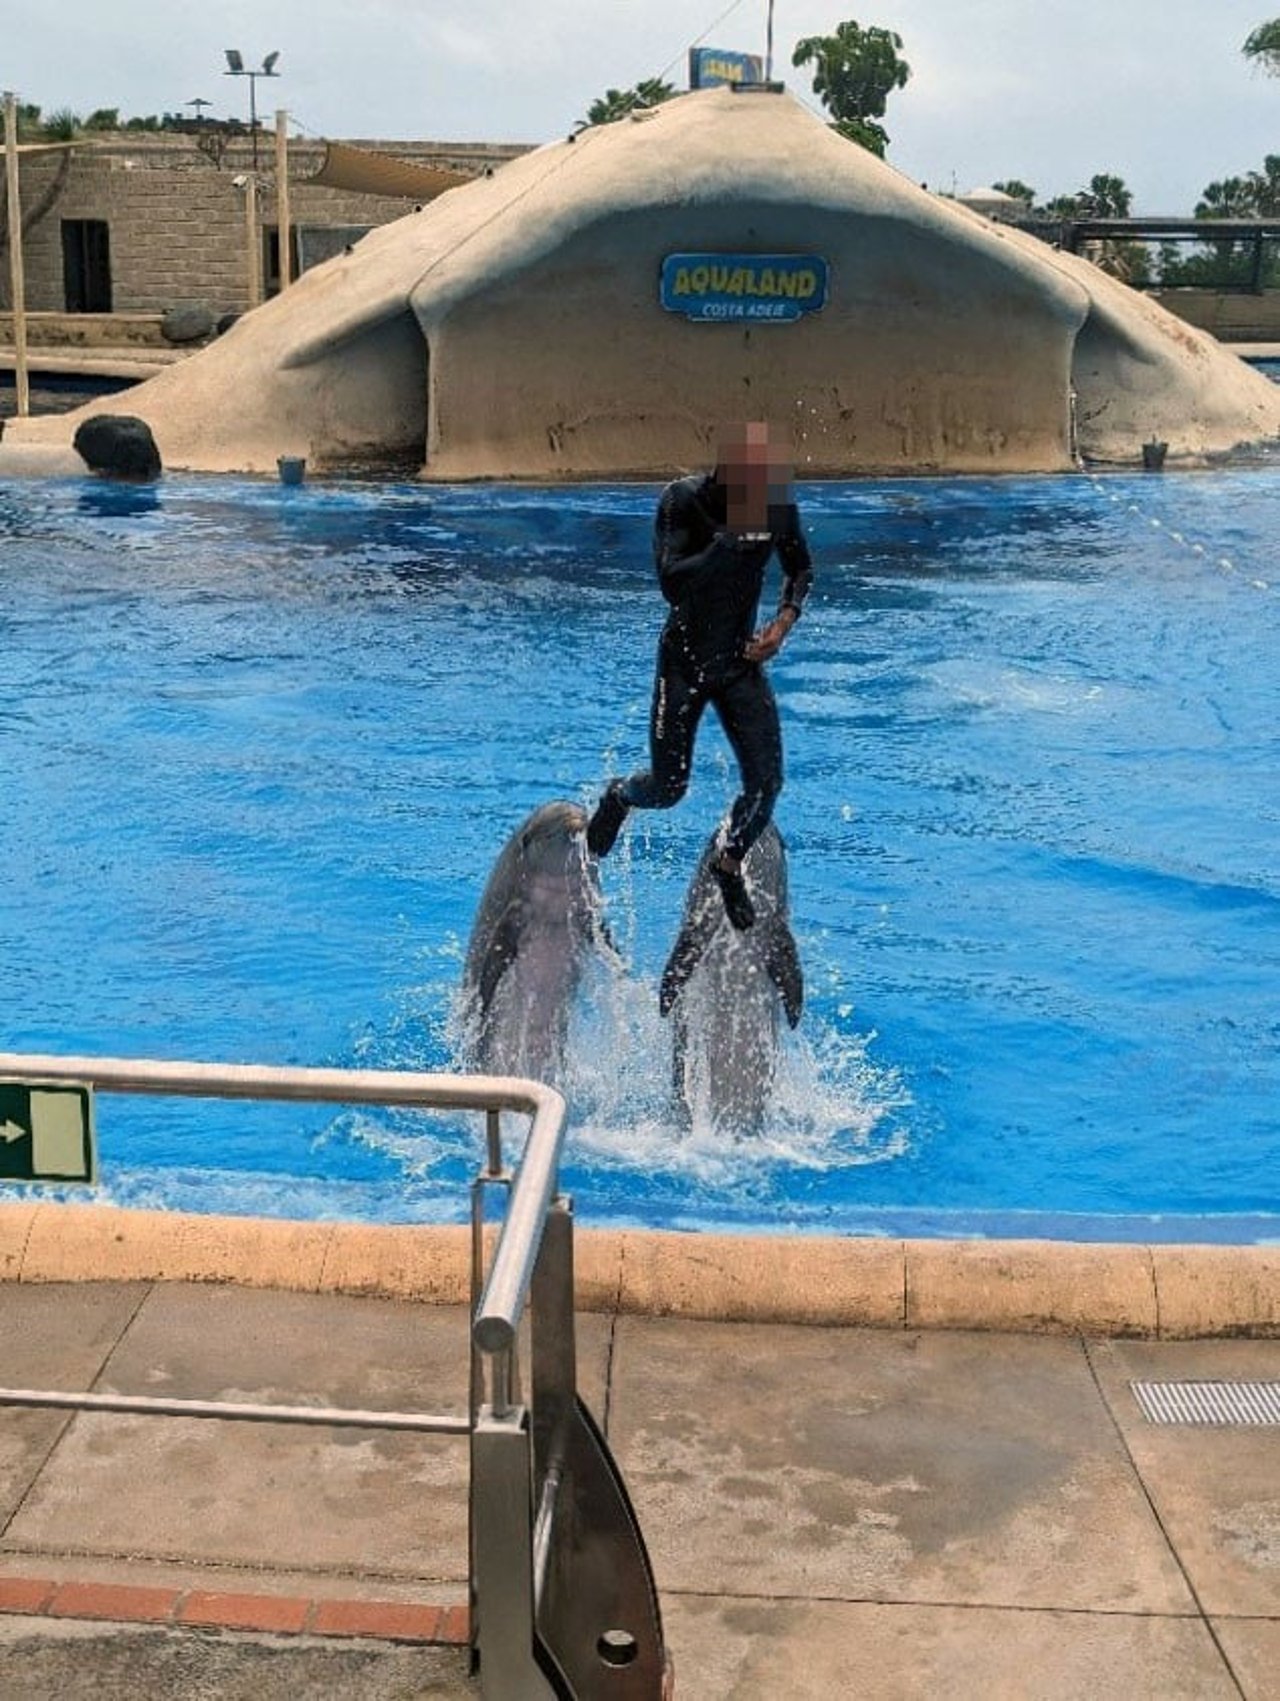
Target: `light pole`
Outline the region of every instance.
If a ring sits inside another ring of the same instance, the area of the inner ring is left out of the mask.
[[[30,412],[26,330],[25,283],[22,241],[22,222],[19,189],[17,127],[17,96],[12,92],[4,92],[4,141],[11,289],[12,329],[15,357],[15,402],[17,414],[24,416]]]
[[[246,67],[241,53],[237,50],[224,50],[228,68],[224,74],[247,77],[250,82],[250,118],[252,142],[252,169],[256,175],[258,165],[257,142],[256,81],[260,77],[274,77],[280,75],[274,68],[279,57],[279,51],[270,52],[265,58],[260,69],[253,70]]]

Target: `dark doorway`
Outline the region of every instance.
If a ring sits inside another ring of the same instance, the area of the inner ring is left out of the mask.
[[[280,242],[278,225],[264,224],[262,231],[264,297],[270,297],[279,293],[281,288],[280,261]],[[292,224],[290,231],[291,278],[296,280],[300,274],[300,261],[298,227]]]
[[[63,253],[65,306],[69,313],[108,313],[112,311],[112,289],[108,223],[102,220],[63,220],[61,225]]]

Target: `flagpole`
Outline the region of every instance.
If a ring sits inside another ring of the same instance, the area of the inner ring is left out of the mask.
[[[767,11],[767,38],[765,72],[765,83],[772,81],[773,33],[774,0],[768,0]]]
[[[10,257],[11,299],[15,369],[16,412],[20,417],[30,413],[26,328],[25,287],[22,248],[21,208],[19,194],[17,137],[17,102],[13,91],[4,94],[5,167],[8,213],[8,237]]]

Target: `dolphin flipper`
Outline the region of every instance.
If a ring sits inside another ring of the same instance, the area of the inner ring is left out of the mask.
[[[691,977],[715,933],[718,919],[713,913],[709,918],[705,915],[682,928],[664,969],[660,984],[659,1007],[661,1017],[667,1017],[683,989]]]
[[[795,938],[789,925],[780,917],[775,919],[771,927],[765,965],[766,971],[780,993],[789,1026],[793,1029],[798,1025],[802,1014],[804,997],[804,979]]]
[[[477,981],[477,989],[481,1012],[487,1012],[492,1003],[503,975],[515,959],[518,950],[520,933],[520,903],[516,901],[508,905],[497,922],[480,966]]]

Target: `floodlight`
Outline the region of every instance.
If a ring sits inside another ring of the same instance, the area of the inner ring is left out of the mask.
[[[245,66],[242,53],[237,50],[224,50],[228,66],[227,75],[248,77],[250,87],[250,128],[253,150],[253,169],[256,174],[258,162],[258,142],[257,137],[258,125],[256,103],[256,80],[260,77],[275,77],[280,74],[274,69],[280,56],[279,50],[273,51],[264,58],[260,69],[252,70]]]

